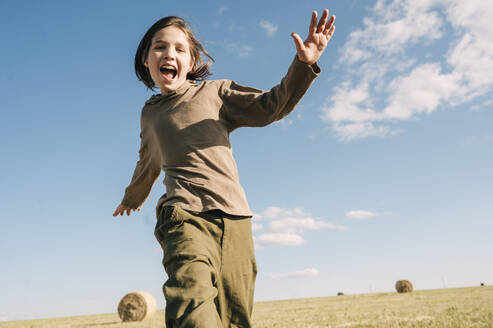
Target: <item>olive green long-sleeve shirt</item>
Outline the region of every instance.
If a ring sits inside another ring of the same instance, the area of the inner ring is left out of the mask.
[[[135,209],[142,205],[147,198],[162,169],[165,173],[164,183],[166,187],[166,193],[159,199],[156,210],[162,205],[174,205],[190,211],[201,212],[218,209],[228,214],[250,217],[251,213],[244,191],[239,182],[239,178],[229,139],[230,132],[241,126],[264,126],[282,118],[291,112],[321,71],[317,64],[310,65],[303,63],[296,56],[286,75],[278,85],[267,91],[239,85],[231,80],[206,80],[197,85],[188,80],[176,90],[165,95],[154,95],[144,105],[141,116],[141,142],[139,157],[131,182],[126,189],[122,205]]]

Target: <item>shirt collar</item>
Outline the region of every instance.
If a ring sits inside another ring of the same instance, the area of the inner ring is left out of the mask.
[[[186,92],[188,89],[197,84],[193,81],[187,79],[181,86],[174,90],[168,93],[164,94],[156,94],[151,96],[151,98],[146,101],[146,104],[150,104],[151,105],[155,104],[164,99],[170,99],[182,94]]]

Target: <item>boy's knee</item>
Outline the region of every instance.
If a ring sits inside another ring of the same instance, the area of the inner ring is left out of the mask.
[[[206,307],[212,309],[216,312],[214,301],[218,293],[215,283],[216,279],[216,274],[215,270],[209,262],[205,259],[198,257],[191,261],[177,261],[168,265],[167,271],[170,271],[169,278],[163,286],[163,291],[167,302],[166,309],[166,314],[168,318],[175,319],[184,318],[189,316],[196,317],[201,317],[200,313],[204,312]]]

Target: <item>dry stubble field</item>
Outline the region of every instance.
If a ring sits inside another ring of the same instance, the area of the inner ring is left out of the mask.
[[[256,302],[254,310],[254,328],[281,327],[370,327],[439,327],[448,328],[455,327],[459,328],[468,327],[493,327],[493,286],[415,291],[409,294],[384,293],[338,296],[265,302]],[[140,323],[121,323],[117,314],[108,314],[25,321],[6,322],[0,323],[0,328],[77,327],[103,327],[107,328],[120,327],[130,328],[143,327],[163,327],[164,313],[161,309],[151,320]]]

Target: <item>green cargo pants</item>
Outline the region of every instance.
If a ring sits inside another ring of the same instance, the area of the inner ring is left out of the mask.
[[[254,287],[257,269],[254,252],[250,217],[238,217],[228,216],[219,211],[193,214],[176,206],[164,206],[159,212],[155,231],[155,235],[163,250],[163,264],[169,279],[163,284],[163,290],[166,301],[165,318],[167,328],[203,327],[208,328],[251,327],[251,318],[253,306]]]

